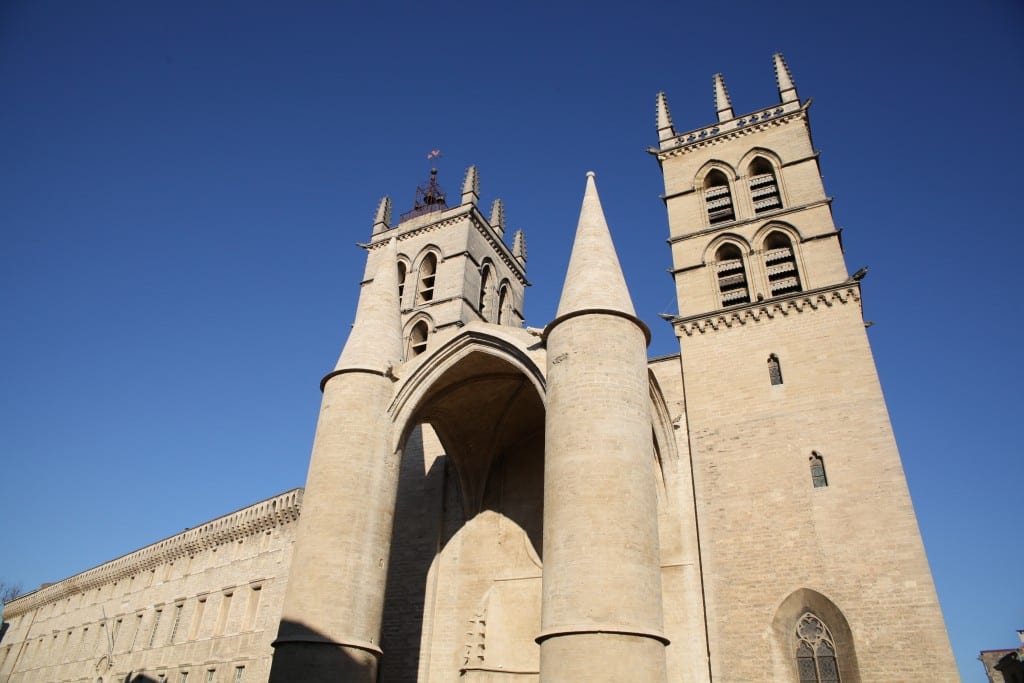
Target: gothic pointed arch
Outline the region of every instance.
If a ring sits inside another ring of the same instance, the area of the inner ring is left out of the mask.
[[[442,259],[441,251],[434,245],[427,245],[416,258],[416,290],[414,296],[414,305],[421,305],[432,301],[435,297],[436,282],[438,266]]]
[[[500,309],[495,313],[496,303],[495,270],[493,264],[490,259],[485,258],[480,268],[480,287],[478,299],[478,310],[481,317],[486,321],[497,321],[500,316]]]
[[[774,680],[798,683],[861,683],[853,632],[844,614],[834,602],[823,594],[810,588],[799,588],[784,599],[776,610],[771,626],[771,655]]]
[[[784,201],[781,177],[781,160],[775,153],[765,148],[756,147],[746,153],[740,163],[740,168],[744,176],[751,202],[751,206],[755,215],[777,210],[784,206]]]
[[[723,235],[711,243],[705,253],[705,262],[712,268],[721,306],[727,307],[751,302],[751,293],[747,262],[749,246],[744,239],[731,235]]]
[[[434,329],[433,319],[427,313],[421,313],[414,316],[406,323],[403,337],[404,339],[405,360],[408,361],[423,354],[426,350],[430,335]]]

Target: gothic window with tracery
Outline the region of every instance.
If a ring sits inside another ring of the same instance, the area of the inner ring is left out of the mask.
[[[820,619],[808,611],[798,621],[796,631],[798,641],[796,653],[800,683],[840,683],[839,673],[834,642],[830,631]]]

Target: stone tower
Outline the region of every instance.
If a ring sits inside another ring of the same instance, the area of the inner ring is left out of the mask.
[[[702,570],[711,679],[716,680],[840,681],[957,680],[956,670],[867,337],[861,309],[861,273],[849,276],[812,143],[808,120],[809,100],[802,103],[784,59],[773,57],[780,102],[737,117],[721,74],[712,79],[717,122],[678,134],[663,93],[656,97],[657,149],[652,149],[663,171],[678,312],[672,323],[679,341]]]

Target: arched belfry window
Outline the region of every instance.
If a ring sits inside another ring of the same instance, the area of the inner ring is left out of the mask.
[[[813,451],[809,459],[812,483],[815,488],[828,487],[828,482],[823,458],[817,451]]]
[[[481,275],[481,280],[479,296],[479,311],[481,316],[484,320],[488,320],[491,313],[490,309],[491,307],[493,284],[493,278],[491,266],[485,263]]]
[[[407,264],[403,261],[398,261],[397,267],[398,279],[398,291],[399,305],[401,309],[405,287],[405,283],[407,274]]]
[[[715,254],[715,265],[718,285],[722,300],[723,306],[728,306],[749,303],[750,299],[746,273],[740,248],[734,244],[728,243],[718,248]]]
[[[748,168],[749,184],[751,197],[755,214],[781,208],[781,198],[778,184],[774,169],[771,163],[762,157],[756,157],[751,163]]]
[[[735,216],[732,197],[727,176],[721,170],[713,169],[706,177],[704,181],[704,195],[709,224],[713,225],[724,222],[734,220]]]
[[[771,385],[779,385],[783,384],[781,369],[778,357],[774,353],[769,355],[767,363],[769,376]]]
[[[433,253],[429,253],[423,259],[420,265],[419,270],[417,298],[417,303],[425,303],[431,301],[434,296],[435,281],[437,265],[437,258]]]
[[[764,244],[764,256],[771,296],[776,296],[788,293],[801,291],[801,283],[797,267],[794,249],[790,238],[784,233],[780,231],[773,231],[766,238]]]
[[[410,333],[408,347],[407,358],[412,358],[421,354],[426,350],[429,332],[428,325],[426,320],[421,320],[412,327]]]
[[[796,627],[797,646],[796,655],[800,683],[840,683],[840,679],[835,644],[829,629],[819,618],[810,612],[806,612],[800,618]]]
[[[500,289],[499,293],[498,310],[498,324],[508,324],[511,318],[512,308],[512,301],[508,284],[503,284]]]

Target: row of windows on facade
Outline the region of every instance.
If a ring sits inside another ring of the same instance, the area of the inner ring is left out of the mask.
[[[813,487],[818,488],[829,486],[826,475],[823,456],[816,451],[812,451],[812,454],[809,459]],[[780,361],[777,355],[773,353],[768,356],[767,363],[770,384],[774,386],[783,384],[783,379]]]
[[[209,550],[209,557],[204,564],[196,561],[202,554],[192,555],[174,562],[170,562],[163,566],[159,575],[157,569],[133,575],[124,580],[110,582],[94,589],[67,598],[62,602],[53,602],[39,608],[36,618],[43,619],[52,617],[120,596],[128,595],[137,590],[143,590],[159,583],[169,581],[237,560],[245,542],[244,538],[233,544],[226,544],[219,549],[215,547]],[[258,553],[262,553],[268,549],[272,532],[268,531],[261,535]],[[11,628],[16,627],[18,622],[14,621]],[[232,545],[237,548],[238,552],[233,552]]]
[[[797,265],[795,251],[791,240],[784,232],[773,231],[764,239],[763,264],[770,297],[801,291],[802,286]],[[716,250],[714,259],[719,292],[723,307],[751,303],[751,294],[749,281],[742,251],[736,243],[726,242]]]
[[[764,157],[755,157],[747,169],[747,183],[755,216],[756,215],[782,208],[781,194],[777,177],[773,165]],[[703,184],[703,193],[708,223],[713,226],[736,220],[737,215],[732,188],[726,173],[718,169],[713,169],[705,177]]]
[[[480,289],[476,303],[481,317],[486,321],[501,324],[507,323],[510,318],[512,302],[511,289],[507,281],[496,287],[493,266],[485,261],[480,271]],[[414,305],[418,306],[431,302],[434,298],[437,269],[437,256],[432,253],[427,253],[420,262],[416,277],[416,291]],[[400,303],[404,299],[406,282],[409,275],[405,261],[398,261],[398,291]]]
[[[48,661],[49,656],[59,652],[62,659],[60,663],[90,658],[99,654],[112,654],[119,651],[119,638],[126,617],[116,617],[108,637],[105,620],[98,622],[93,630],[96,635],[90,639],[90,626],[83,627],[78,642],[73,645],[74,629],[68,629],[62,644],[58,644],[61,633],[54,633],[51,638],[42,637],[25,642],[24,663],[29,668],[57,662]],[[135,628],[130,642],[122,652],[131,652],[136,650],[176,644],[179,639],[185,605],[184,601],[172,605],[172,619],[166,638],[159,637],[165,609],[161,607],[154,608],[152,621],[147,634],[143,631],[145,612],[135,614]],[[250,631],[254,628],[259,607],[262,585],[250,586],[240,632]],[[222,594],[216,618],[210,636],[217,637],[224,635],[229,622],[234,592],[227,592]],[[196,598],[186,639],[190,641],[204,637],[201,628],[208,601],[207,595]],[[5,661],[13,644],[4,653]]]

